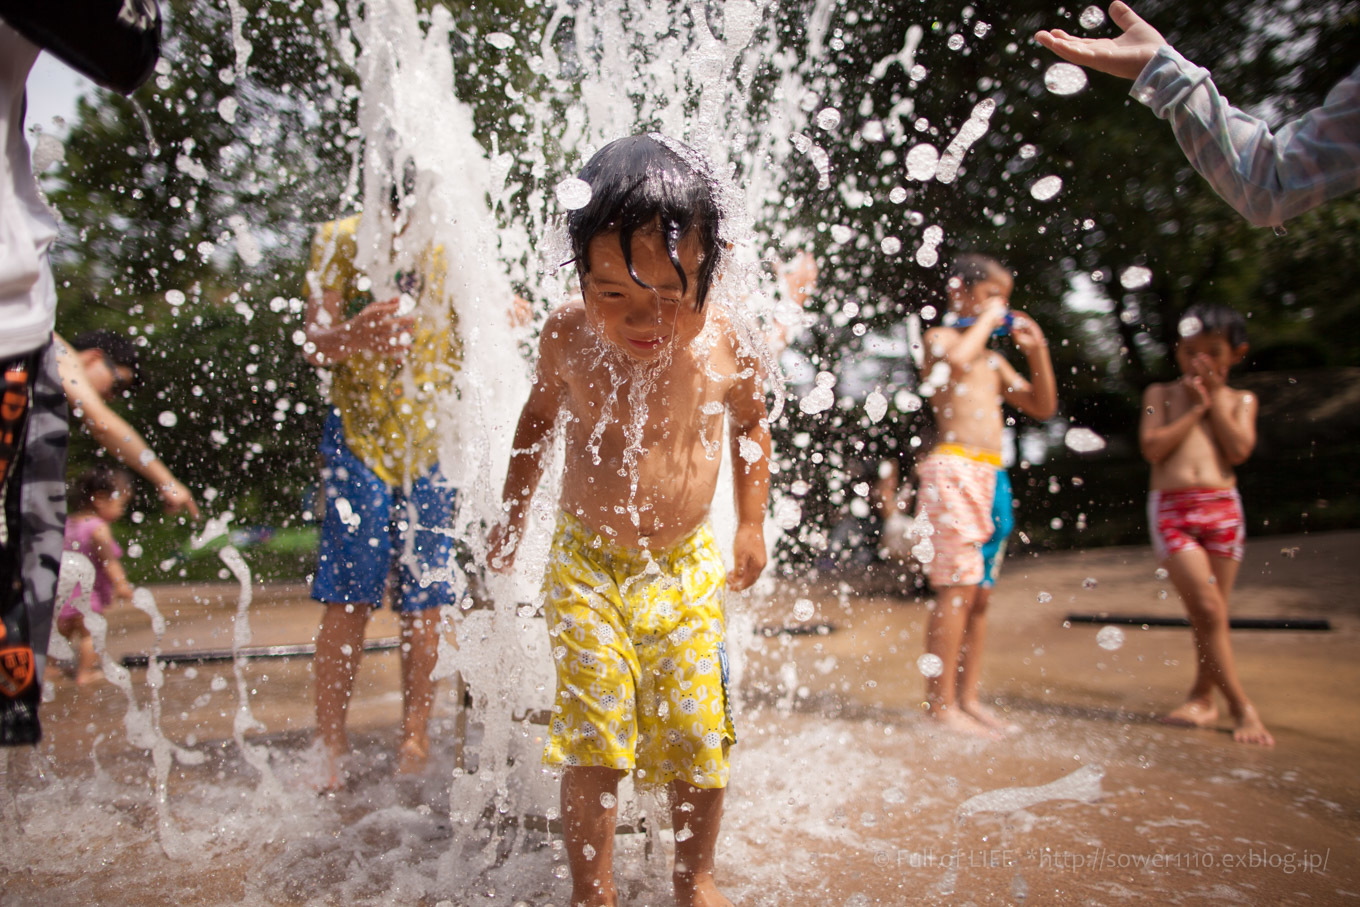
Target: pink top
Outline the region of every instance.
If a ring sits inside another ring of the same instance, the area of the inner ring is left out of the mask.
[[[86,515],[66,520],[63,550],[78,552],[89,558],[95,569],[95,580],[91,594],[91,608],[96,613],[102,613],[112,597],[112,584],[102,562],[94,553],[93,535],[98,529],[109,524],[98,516]],[[81,614],[75,604],[81,593],[81,584],[77,583],[70,597],[62,606],[59,618],[66,619]],[[123,553],[120,545],[114,539],[112,552],[115,557],[121,557]]]

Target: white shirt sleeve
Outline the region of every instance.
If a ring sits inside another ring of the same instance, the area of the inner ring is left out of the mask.
[[[1360,67],[1329,91],[1323,105],[1272,133],[1266,123],[1233,107],[1219,93],[1207,70],[1190,62],[1169,46],[1161,47],[1131,88],[1132,97],[1151,108],[1158,117],[1170,120],[1174,133],[1191,164],[1232,207],[1257,226],[1274,226],[1327,201],[1360,188]]]

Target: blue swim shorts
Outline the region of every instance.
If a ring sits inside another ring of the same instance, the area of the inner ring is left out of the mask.
[[[991,514],[994,532],[981,549],[984,570],[982,579],[979,585],[984,588],[992,588],[1000,571],[1005,552],[1007,540],[1014,527],[1014,507],[1012,489],[1008,474],[1005,469],[998,469]]]
[[[322,603],[362,603],[379,607],[391,577],[394,608],[401,612],[414,612],[457,603],[465,584],[460,577],[452,528],[457,492],[445,482],[436,465],[405,489],[389,486],[351,452],[344,440],[340,415],[333,410],[325,422],[320,448],[324,461],[322,478],[325,506],[317,568],[311,596]]]

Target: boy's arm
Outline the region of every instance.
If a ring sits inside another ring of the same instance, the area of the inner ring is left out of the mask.
[[[738,524],[734,541],[734,568],[727,578],[728,587],[738,592],[752,585],[763,570],[767,557],[763,531],[770,481],[771,435],[764,395],[756,362],[742,359],[739,363],[744,377],[737,380],[729,391],[727,405],[731,437],[730,450],[733,467],[735,504]]]
[[[1202,420],[1209,407],[1208,395],[1199,379],[1188,379],[1185,383],[1194,400],[1193,405],[1183,414],[1171,421],[1167,421],[1168,398],[1173,386],[1165,384],[1153,384],[1146,389],[1143,396],[1139,430],[1139,444],[1142,455],[1151,464],[1160,463],[1173,453],[1184,441],[1196,424]]]
[[[998,356],[1001,364],[1002,392],[1006,402],[1035,419],[1047,420],[1055,414],[1057,407],[1056,381],[1047,343],[1042,331],[1032,319],[1020,312],[1014,312],[1012,335],[1014,341],[1026,358],[1031,376],[1026,380],[1002,357]]]
[[[161,497],[165,511],[173,514],[185,509],[193,519],[199,518],[199,510],[191,493],[156,456],[142,436],[107,404],[90,383],[75,351],[65,340],[54,334],[57,345],[57,363],[63,390],[72,413],[81,419],[92,436],[104,449],[152,483]]]
[[[507,572],[512,567],[517,547],[522,535],[532,497],[542,475],[549,451],[551,434],[565,397],[565,384],[563,380],[561,339],[570,329],[562,325],[557,312],[545,324],[541,337],[539,358],[533,385],[518,422],[502,496],[504,515],[501,521],[491,528],[488,538],[488,563],[492,570]]]
[[[1255,394],[1221,386],[1212,396],[1208,411],[1208,421],[1218,447],[1230,464],[1236,466],[1246,461],[1253,451],[1256,441],[1256,418],[1258,407],[1258,400]]]
[[[928,360],[944,361],[949,365],[952,376],[957,379],[982,356],[995,329],[1003,323],[1007,310],[1006,304],[998,300],[983,311],[972,324],[962,330],[952,330],[933,329],[926,334],[926,353]]]
[[[127,577],[118,555],[115,541],[109,526],[105,524],[96,528],[91,537],[95,559],[99,562],[110,579],[115,596],[120,600],[130,600],[133,592],[133,588]]]
[[[342,320],[344,297],[337,289],[327,289],[309,298],[305,318],[306,345],[303,352],[310,365],[322,367],[343,361],[356,352],[369,351],[384,355],[398,355],[408,350],[416,319],[408,315],[398,315],[400,300],[396,298],[370,303],[352,319]]]

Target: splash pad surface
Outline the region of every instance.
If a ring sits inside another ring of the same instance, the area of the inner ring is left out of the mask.
[[[1152,717],[1177,703],[1190,679],[1190,641],[1186,630],[1130,628],[1118,649],[1097,644],[1095,627],[1061,626],[1068,608],[1176,612],[1174,593],[1162,601],[1148,550],[1123,548],[1013,560],[992,607],[992,653],[983,686],[1024,733],[995,743],[942,736],[917,713],[922,681],[915,668],[926,611],[921,603],[827,579],[819,587],[782,590],[752,618],[755,625],[793,627],[793,592],[814,602],[812,621],[836,627],[827,634],[749,634],[733,773],[719,855],[719,875],[737,904],[1013,903],[1029,898],[1070,904],[1153,898],[1162,903],[1332,901],[1357,888],[1358,787],[1347,767],[1360,737],[1348,716],[1360,671],[1360,615],[1342,591],[1355,588],[1354,532],[1252,541],[1235,601],[1237,614],[1308,613],[1332,619],[1331,634],[1253,633],[1235,637],[1241,669],[1279,743],[1273,751],[1235,745],[1227,733],[1164,728]],[[167,739],[207,758],[171,769],[164,814],[157,807],[147,754],[126,742],[124,696],[111,684],[81,689],[54,670],[46,708],[47,737],[38,749],[9,752],[3,801],[10,834],[0,857],[6,904],[146,903],[219,904],[566,904],[569,892],[558,834],[506,831],[496,866],[472,871],[490,824],[461,827],[449,818],[448,798],[459,744],[457,698],[443,685],[434,721],[435,753],[425,776],[396,778],[390,761],[400,707],[397,655],[373,652],[365,658],[351,719],[357,759],[350,783],[335,795],[319,796],[306,789],[306,758],[312,720],[309,660],[261,660],[247,667],[251,711],[264,728],[246,739],[267,748],[279,789],[267,795],[231,736],[236,705],[231,664],[167,670],[161,724]],[[156,588],[168,623],[165,649],[201,648],[230,637],[234,587]],[[621,835],[615,864],[626,904],[670,904],[668,831],[658,828],[650,855],[643,835]],[[252,617],[256,643],[309,641],[317,615],[302,586],[259,588]],[[127,608],[111,612],[110,652],[144,652],[153,640],[145,615]],[[476,767],[479,730],[473,710],[467,764]],[[133,672],[138,702],[148,701],[144,673]],[[380,616],[369,635],[393,633]]]

